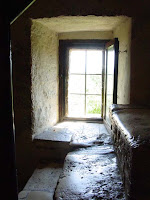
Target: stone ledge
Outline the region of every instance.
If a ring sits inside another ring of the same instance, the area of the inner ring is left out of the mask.
[[[37,167],[25,186],[23,190],[19,193],[18,198],[19,196],[19,200],[29,200],[33,199],[38,200],[44,200],[53,199],[54,192],[60,175],[62,171],[62,164],[56,163],[51,163],[49,164],[41,164]]]
[[[34,140],[45,140],[49,141],[62,142],[70,142],[71,140],[72,135],[73,133],[67,129],[65,128],[51,127],[53,128],[50,128],[46,131],[45,131],[42,133],[34,137]]]
[[[36,146],[36,147],[41,148],[47,149],[64,148],[69,148],[69,144],[71,140],[73,134],[74,133],[70,131],[66,128],[62,128],[58,127],[53,126],[55,127],[50,128],[42,133],[34,137],[33,141]]]
[[[125,105],[125,107],[122,106],[124,105],[117,105],[117,108],[114,108],[113,105],[110,109],[110,116],[112,124],[117,126],[117,129],[119,129],[121,133],[126,139],[129,144],[134,148],[139,147],[139,145],[143,145],[147,144],[150,145],[150,138],[149,134],[150,130],[150,109],[149,107],[145,108],[147,107],[129,106]]]
[[[149,174],[150,164],[149,158],[150,152],[150,134],[149,136],[150,128],[150,111],[149,107],[134,106],[128,105],[122,106],[124,105],[112,105],[110,108],[110,115],[112,128],[112,132],[115,150],[117,155],[119,165],[123,181],[125,187],[126,197],[128,199],[150,199],[150,194],[149,190],[150,186],[150,172]]]
[[[64,122],[66,123],[59,123],[52,127],[40,134],[34,137],[33,142],[36,148],[37,154],[38,155],[40,160],[44,159],[51,160],[51,159],[56,160],[61,160],[63,161],[65,157],[70,150],[70,143],[73,133],[73,131],[69,130],[68,125],[68,123]]]

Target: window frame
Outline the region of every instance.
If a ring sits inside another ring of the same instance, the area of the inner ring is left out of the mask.
[[[97,39],[95,40],[59,40],[59,119],[60,121],[67,120],[73,120],[92,121],[102,121],[103,119],[103,106],[104,90],[103,86],[104,86],[104,67],[105,61],[104,63],[105,57],[105,47],[106,43],[110,40],[101,40]],[[67,74],[68,76],[69,64],[69,49],[74,49],[72,48],[87,49],[101,49],[102,51],[103,56],[102,71],[102,117],[100,118],[85,118],[67,117],[65,115],[65,109],[67,105],[66,100],[66,84],[67,86],[66,79]]]
[[[114,46],[114,77],[113,84],[114,82],[113,91],[113,104],[117,104],[117,94],[118,78],[118,66],[119,50],[119,42],[118,38],[115,38],[111,40],[106,43],[105,50],[105,62],[104,66],[105,64],[104,70],[105,68],[104,75],[105,79],[104,80],[104,97],[103,102],[104,102],[103,106],[104,110],[103,115],[103,120],[109,131],[111,130],[111,124],[107,121],[106,116],[106,107],[107,85],[107,61],[108,51],[109,47]]]

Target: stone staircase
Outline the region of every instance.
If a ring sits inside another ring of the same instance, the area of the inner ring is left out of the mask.
[[[95,200],[102,199],[107,200],[111,199],[115,200],[120,199],[125,199],[125,196],[120,174],[118,168],[116,160],[116,156],[114,152],[110,136],[105,128],[103,124],[87,123],[78,123],[79,126],[75,125],[75,131],[71,138],[70,142],[70,146],[68,149],[69,153],[67,153],[63,164],[58,162],[41,162],[35,170],[31,177],[28,181],[24,188],[19,194],[19,200],[53,200],[51,199],[60,200]],[[35,141],[37,146],[39,141]]]

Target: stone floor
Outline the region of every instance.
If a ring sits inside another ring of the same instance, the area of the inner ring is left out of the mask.
[[[65,130],[62,139],[65,143],[65,137],[66,131],[70,135],[66,138],[68,143],[70,137],[70,151],[65,158],[63,166],[57,163],[49,163],[39,166],[35,171],[24,188],[24,189],[19,195],[19,200],[50,200],[54,199],[59,200],[96,200],[100,199],[109,200],[125,199],[125,196],[120,174],[118,168],[116,160],[116,156],[113,149],[112,142],[111,138],[104,125],[96,123],[74,122],[64,122],[59,124],[52,130],[57,136],[57,141],[59,141],[60,129]],[[47,136],[52,142],[52,137],[55,139],[53,134],[53,136]]]
[[[69,153],[66,158],[64,164],[63,170],[59,179],[59,184],[58,182],[57,188],[55,192],[55,199],[60,200],[60,199],[69,200],[79,200],[84,199],[82,200],[112,199],[125,199],[121,180],[116,163],[116,158],[112,146],[108,145],[104,146],[91,147],[87,149],[80,149]]]
[[[23,190],[19,194],[19,200],[53,200],[53,197],[55,189],[56,188],[59,177],[62,171],[62,165],[63,164],[51,162],[53,163],[40,163],[28,181]]]

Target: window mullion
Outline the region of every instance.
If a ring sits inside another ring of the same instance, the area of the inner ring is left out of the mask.
[[[87,68],[86,70],[87,66],[87,50],[85,50],[85,116],[86,114],[86,74]]]
[[[104,114],[104,110],[105,102],[104,104],[105,95],[104,97],[105,91],[104,92],[105,88],[105,49],[103,49],[102,52],[102,89],[101,87],[102,92],[102,96],[101,101],[102,99],[101,110],[101,116],[103,119]]]

